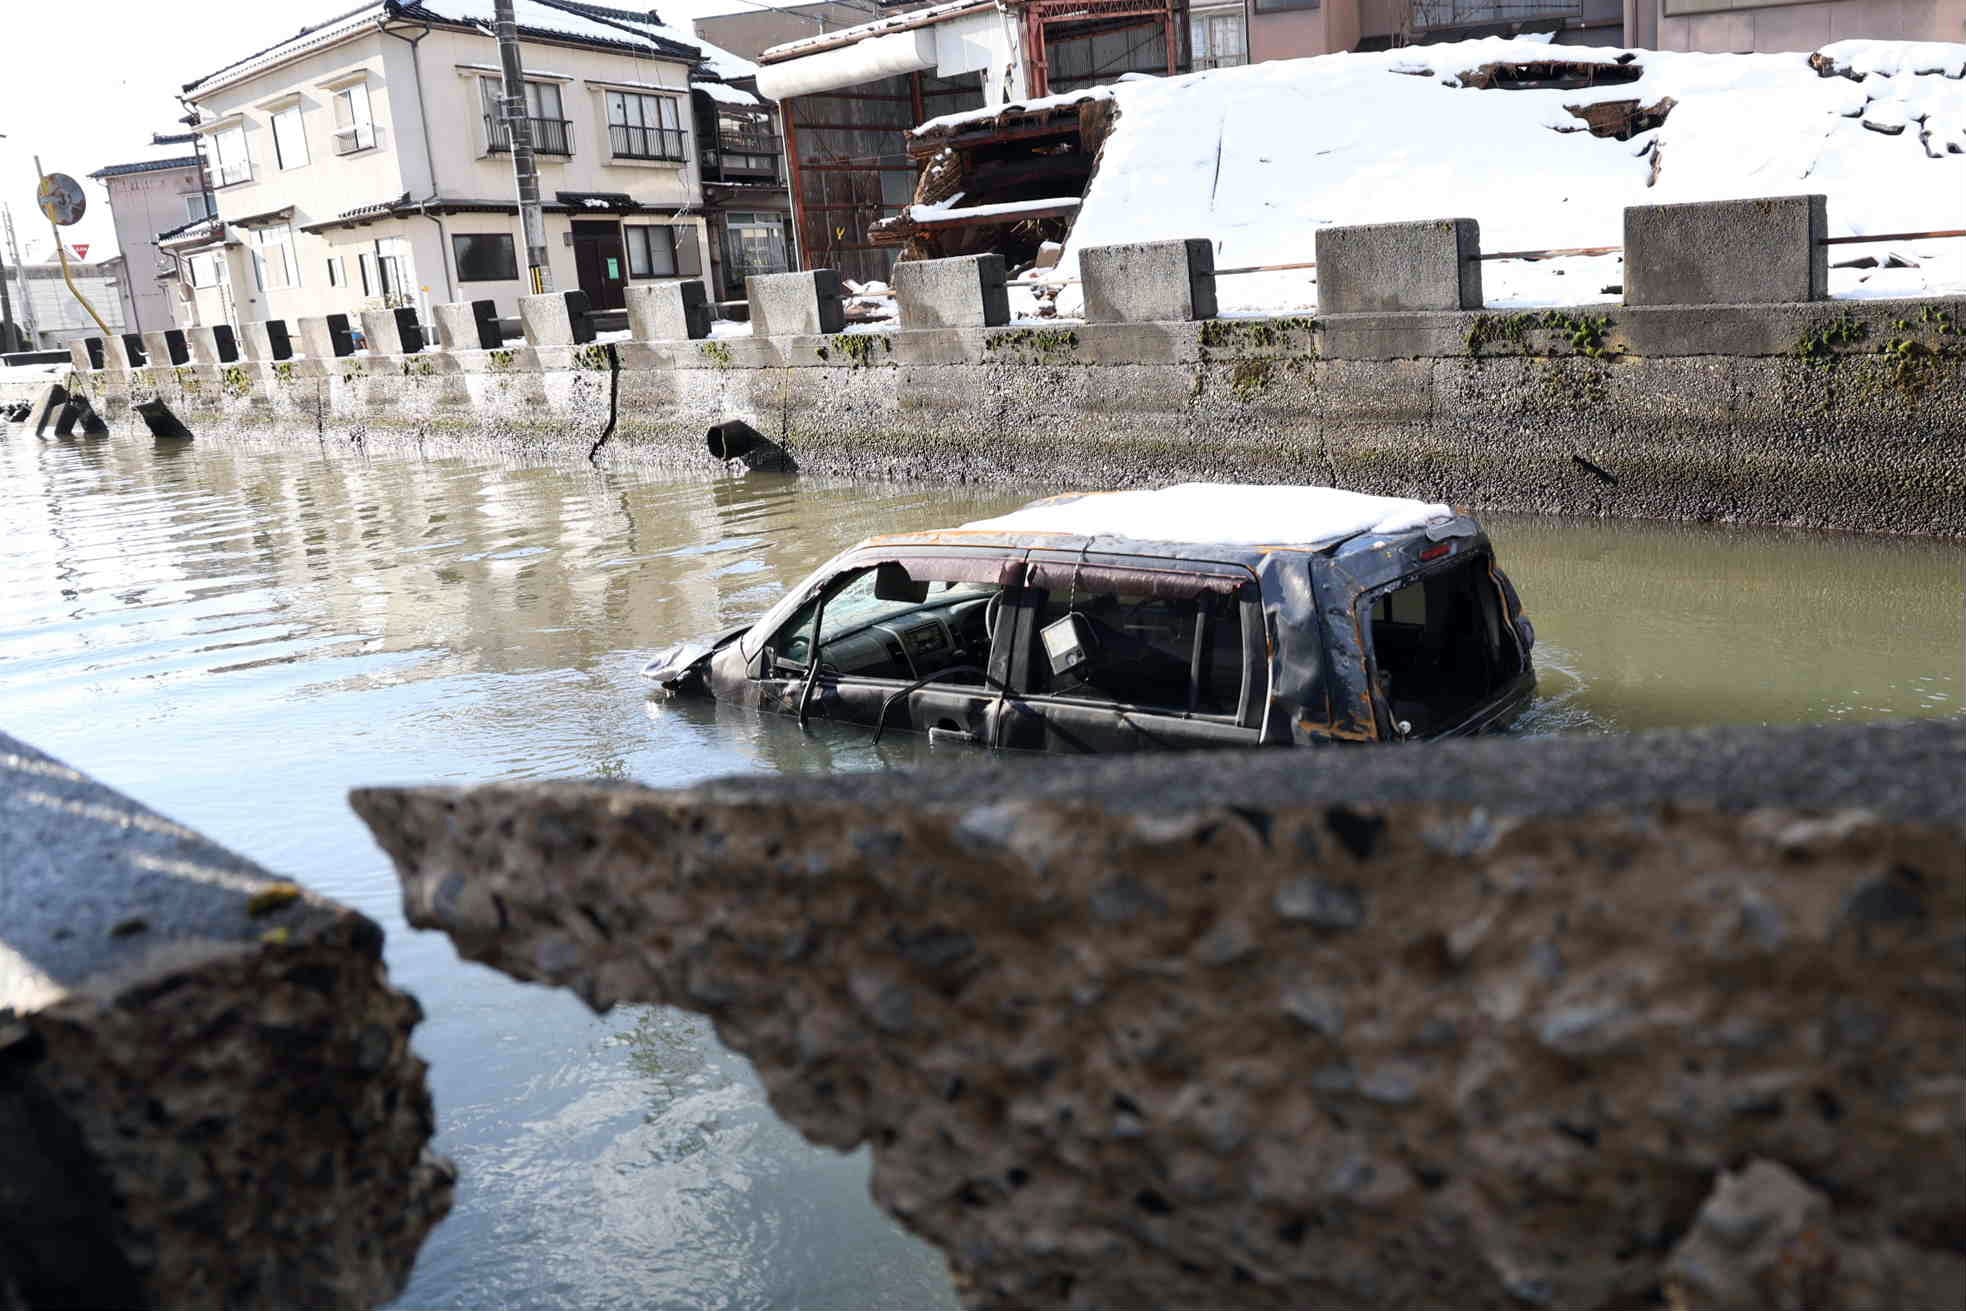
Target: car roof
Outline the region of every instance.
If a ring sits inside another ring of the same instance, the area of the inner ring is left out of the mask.
[[[1332,487],[1191,483],[1161,488],[1063,495],[1038,501],[1005,515],[969,522],[955,529],[877,537],[869,544],[1045,548],[1214,560],[1251,565],[1279,550],[1320,551],[1362,535],[1393,537],[1456,519],[1456,512],[1445,504],[1366,494]]]

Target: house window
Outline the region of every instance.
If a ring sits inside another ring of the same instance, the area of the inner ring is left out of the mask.
[[[300,105],[295,104],[272,115],[271,123],[278,166],[283,170],[301,167],[309,162]]]
[[[609,90],[606,94],[611,152],[614,157],[682,161],[685,157],[678,100],[672,97],[648,95]]]
[[[198,220],[207,217],[211,212],[207,197],[202,191],[183,196],[187,222]]]
[[[458,281],[463,282],[517,280],[518,276],[514,238],[510,233],[489,234],[453,234],[452,241]]]
[[[250,181],[252,176],[244,129],[242,124],[213,133],[210,137],[218,186],[226,186]]]
[[[729,212],[725,220],[725,282],[735,290],[742,290],[745,277],[787,271],[789,267],[784,223],[780,216],[769,212],[759,213]]]
[[[404,256],[400,253],[365,252],[358,255],[358,267],[364,296],[381,297],[387,305],[408,304],[408,296],[405,289],[409,282],[406,272]],[[384,239],[378,246],[400,242],[400,239]]]
[[[678,276],[674,232],[670,226],[626,226],[624,232],[628,252],[630,276],[636,278],[665,278]]]
[[[525,114],[528,119],[532,143],[535,153],[566,156],[572,154],[571,125],[564,118],[560,88],[557,84],[528,81],[524,83]],[[482,107],[484,111],[489,149],[494,152],[510,150],[510,134],[501,110],[502,84],[495,79],[483,78],[480,82]]]
[[[1309,9],[1316,9],[1320,7],[1320,0],[1252,0],[1255,12],[1262,13]]]
[[[345,264],[345,256],[334,256],[326,259],[329,287],[341,287],[347,284]]]
[[[220,282],[221,256],[215,253],[192,255],[185,262],[186,275],[189,284],[195,288],[215,287]]]
[[[375,147],[376,139],[368,88],[365,82],[358,82],[336,91],[334,99],[336,129],[334,134],[335,154],[344,155]]]
[[[1247,60],[1242,12],[1221,14],[1192,14],[1190,23],[1192,68],[1196,70],[1243,65]]]
[[[291,230],[287,224],[257,229],[255,233],[254,265],[257,281],[262,290],[284,289],[300,285],[299,271],[293,257]]]

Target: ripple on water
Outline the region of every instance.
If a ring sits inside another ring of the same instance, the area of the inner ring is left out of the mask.
[[[678,785],[733,772],[875,769],[945,760],[899,733],[883,738],[696,702],[651,701],[637,671],[654,648],[754,618],[841,546],[875,533],[945,526],[1006,511],[1024,495],[755,476],[681,481],[455,460],[328,459],[301,447],[244,452],[199,442],[168,450],[144,441],[35,442],[0,436],[0,723],[190,825],[371,914],[387,927],[391,976],[425,1004],[416,1045],[430,1063],[443,1149],[464,1167],[455,1213],[426,1244],[406,1305],[948,1307],[952,1294],[938,1255],[898,1231],[866,1200],[866,1159],[811,1149],[769,1115],[748,1068],[688,1016],[636,1007],[596,1020],[571,998],[460,962],[444,938],[407,930],[390,869],[343,801],[354,784],[602,776]],[[1957,712],[1961,549],[1938,543],[1498,517],[1492,529],[1539,631],[1540,694],[1520,728],[1534,732]]]

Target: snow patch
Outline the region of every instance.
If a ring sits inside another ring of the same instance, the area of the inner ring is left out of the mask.
[[[1903,42],[1839,42],[1823,52],[1880,75],[1859,83],[1819,75],[1805,54],[1732,55],[1562,47],[1565,61],[1606,63],[1629,53],[1642,74],[1633,82],[1572,89],[1472,90],[1441,83],[1488,63],[1549,61],[1555,51],[1544,43],[1491,39],[1272,62],[1096,88],[1025,103],[1032,108],[1110,96],[1119,112],[1052,279],[1077,278],[1079,251],[1091,246],[1205,236],[1213,239],[1218,268],[1312,260],[1315,230],[1325,226],[1463,216],[1477,218],[1487,250],[1515,250],[1617,245],[1627,206],[1825,192],[1832,236],[1958,228],[1966,186],[1966,135],[1966,83],[1947,71],[1966,64],[1966,48]],[[1498,308],[1617,300],[1623,261],[1615,255],[1484,263],[1485,299]],[[1318,303],[1313,271],[1224,277],[1216,289],[1224,314],[1298,312]],[[1676,102],[1666,122],[1626,142],[1548,127],[1579,122],[1567,108],[1630,98],[1651,105],[1668,95]],[[1966,292],[1966,239],[1898,243],[1918,260],[1910,295]],[[933,119],[918,130],[985,121],[1002,111],[985,109]],[[1875,294],[1850,271],[1839,271],[1831,294]],[[1059,294],[1060,315],[1078,315],[1083,295],[1072,285]],[[1863,123],[1925,123],[1888,135]],[[1398,75],[1431,68],[1438,77]],[[1863,252],[1839,246],[1836,259]]]

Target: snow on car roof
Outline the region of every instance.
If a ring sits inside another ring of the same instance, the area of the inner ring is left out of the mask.
[[[1237,546],[1276,545],[1323,546],[1365,533],[1396,534],[1454,517],[1448,505],[1374,495],[1329,487],[1190,483],[1163,488],[1061,496],[1039,501],[1003,516],[963,524],[964,531],[1045,532],[1137,540]]]

